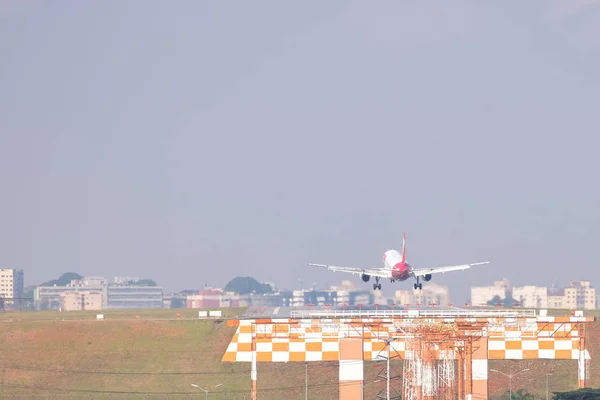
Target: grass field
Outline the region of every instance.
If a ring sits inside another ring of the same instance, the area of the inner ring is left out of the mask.
[[[207,389],[221,384],[209,393],[209,399],[249,399],[250,377],[250,363],[221,363],[221,358],[235,330],[222,321],[197,319],[198,310],[176,309],[130,311],[119,310],[103,311],[105,320],[96,321],[96,312],[11,312],[0,314],[0,399],[44,398],[103,399],[203,399],[206,394],[190,385],[195,383]],[[536,361],[490,361],[490,368],[508,372],[528,368],[532,370],[513,379],[513,389],[525,388],[539,396],[545,394],[545,372],[552,372],[550,390],[576,389],[577,385],[577,361]],[[259,399],[305,399],[305,363],[258,363]],[[308,363],[308,399],[338,399],[338,368],[335,362],[326,363]],[[600,386],[600,371],[596,357],[600,357],[597,338],[600,338],[600,325],[597,321],[588,331],[589,347],[592,358],[590,377],[591,386]],[[380,363],[365,363],[365,398],[375,398],[377,392],[384,388],[384,382],[372,383],[384,364]],[[501,375],[490,372],[490,395],[495,398],[508,387],[508,379]],[[244,310],[238,309],[223,310],[224,316],[235,318]],[[395,362],[398,372],[402,371],[400,362]]]

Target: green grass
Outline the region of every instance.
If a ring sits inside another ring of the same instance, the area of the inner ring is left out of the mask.
[[[200,309],[187,309],[123,309],[92,311],[71,311],[67,312],[53,311],[44,311],[0,312],[0,323],[4,320],[12,320],[16,321],[29,320],[41,321],[56,320],[63,320],[67,321],[76,320],[96,320],[96,314],[103,314],[106,320],[111,320],[115,319],[122,320],[147,319],[176,319],[178,313],[181,319],[198,318]],[[245,308],[229,308],[221,310],[223,318],[234,318],[239,317]]]
[[[551,316],[555,316],[560,315],[565,316],[570,315],[570,310],[562,309],[548,309],[547,311],[547,315]],[[583,310],[583,312],[584,316],[593,317],[600,317],[600,309],[598,310]]]
[[[250,379],[250,363],[221,363],[221,358],[235,331],[222,320],[198,320],[198,310],[182,309],[162,309],[158,310],[114,310],[102,311],[106,319],[100,321],[96,320],[96,312],[8,312],[0,315],[0,399],[43,398],[104,399],[204,399],[204,393],[192,387],[192,383],[205,387],[222,384],[210,393],[209,399],[249,399]],[[507,372],[530,368],[530,372],[512,380],[514,389],[524,387],[539,396],[545,394],[545,372],[552,372],[550,390],[566,390],[577,388],[577,362],[571,360],[563,361],[537,360],[533,361],[491,361],[489,367]],[[305,363],[258,363],[259,395],[261,399],[304,399]],[[338,368],[336,362],[308,363],[309,399],[338,399]],[[588,331],[589,347],[592,357],[590,376],[592,386],[600,386],[600,356],[597,339],[600,335],[600,322],[595,322]],[[490,397],[499,396],[506,388],[508,383],[505,377],[490,372]],[[377,374],[383,367],[382,363],[367,362],[365,366],[365,384],[375,380]],[[375,398],[377,392],[383,388],[384,381],[366,386],[364,398]],[[242,313],[244,309],[223,309],[224,318],[234,318]],[[394,363],[401,373],[401,362]]]
[[[223,384],[210,393],[210,399],[228,399],[249,398],[250,380],[250,363],[222,363],[221,358],[235,331],[235,327],[228,327],[223,320],[197,320],[198,310],[182,310],[104,311],[105,320],[96,320],[96,312],[29,312],[0,314],[0,399],[31,398],[156,399],[168,399],[204,398],[204,392],[192,387],[192,383],[205,387]],[[262,364],[258,366],[259,394],[265,399],[304,398],[304,363]],[[311,363],[309,367],[310,399],[327,399],[337,397],[337,363]],[[242,310],[222,310],[225,317],[236,317]]]

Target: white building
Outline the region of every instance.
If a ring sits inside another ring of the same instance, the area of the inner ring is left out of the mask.
[[[569,287],[564,289],[564,293],[563,308],[572,309],[595,309],[596,304],[596,295],[595,288],[592,288],[589,281],[571,281]]]
[[[24,286],[24,274],[22,269],[0,269],[0,297],[3,297],[7,299],[19,298],[23,298]],[[8,303],[13,303],[12,299],[5,302]]]
[[[518,302],[519,302],[521,307],[530,308],[548,308],[548,290],[546,287],[526,286],[521,287],[517,287],[513,288],[512,293],[513,299]]]
[[[136,282],[140,280],[140,278],[139,277],[123,276],[115,276],[114,279],[114,283],[119,284],[126,284],[129,282]]]
[[[596,309],[600,308],[599,297],[596,293],[595,289],[591,286],[589,281],[571,281],[569,286],[563,289],[562,288],[558,288],[554,285],[550,288],[547,289],[547,308],[552,309],[568,309],[572,310],[581,309]]]
[[[106,288],[106,301],[103,303],[105,308],[119,309],[128,308],[146,309],[151,308],[163,308],[163,289],[159,286],[147,286],[125,285],[108,285]]]
[[[303,307],[304,305],[304,290],[294,290],[293,293],[292,307]]]
[[[94,310],[101,310],[103,302],[102,299],[102,293],[98,291],[83,290],[85,291],[70,291],[61,293],[60,298],[61,296],[60,306],[62,311],[71,311]]]
[[[409,305],[413,306],[416,305],[428,306],[432,305],[439,306],[447,306],[449,303],[449,292],[448,287],[439,285],[434,283],[430,283],[424,285],[422,290],[417,289],[417,290],[412,289],[408,290],[397,290],[395,293],[394,300],[396,304],[404,306]]]
[[[346,305],[350,303],[350,293],[348,290],[344,290],[340,289],[341,290],[337,290],[337,296],[334,302],[335,306],[342,305]]]
[[[505,279],[501,281],[496,281],[493,286],[479,287],[471,287],[471,306],[484,306],[496,296],[503,300],[508,296],[512,294],[512,288],[509,281]]]

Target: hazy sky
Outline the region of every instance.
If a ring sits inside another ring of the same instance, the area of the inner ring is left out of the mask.
[[[248,275],[289,288],[305,284],[336,284],[350,278],[359,286],[372,288],[357,277],[308,267],[309,262],[380,268],[383,251],[401,246],[402,232],[408,233],[408,262],[423,267],[489,260],[493,263],[480,269],[439,275],[432,281],[451,286],[451,298],[458,303],[468,299],[468,286],[489,284],[505,277],[517,284],[566,285],[570,279],[584,279],[600,286],[598,247],[600,240],[600,1],[375,1],[99,1],[95,2],[0,0],[0,268],[24,268],[26,284],[38,284],[68,270],[88,275],[152,277],[168,291],[223,285],[235,276]],[[383,281],[384,293],[412,286],[413,281],[392,284]]]

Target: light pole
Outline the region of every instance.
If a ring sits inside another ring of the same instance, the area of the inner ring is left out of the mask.
[[[308,400],[308,362],[306,362],[305,365],[305,399]]]
[[[208,400],[208,395],[209,391],[208,389],[204,389],[198,385],[194,384],[191,384],[191,386],[199,389],[205,392],[206,397],[205,395],[206,400]],[[222,385],[223,384],[219,384],[215,386],[214,385],[213,389]]]
[[[524,372],[531,370],[529,369],[525,369],[517,372],[513,374],[507,374],[501,371],[493,369],[490,369],[491,372],[496,372],[501,374],[509,378],[509,399],[512,400],[512,378],[517,375]]]
[[[548,377],[552,375],[552,373],[546,373],[546,400],[548,400],[549,396],[548,389]]]

